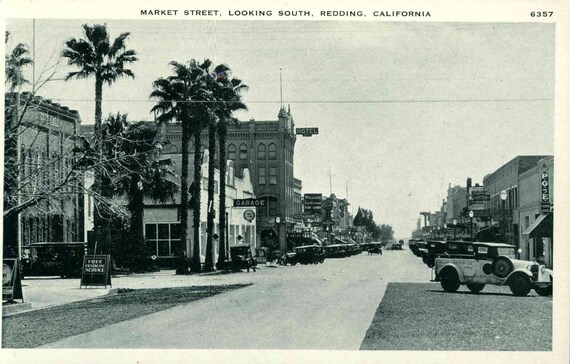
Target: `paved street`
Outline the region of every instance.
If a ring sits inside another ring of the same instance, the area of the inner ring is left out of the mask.
[[[206,284],[244,282],[253,282],[252,286],[176,307],[150,315],[123,322],[47,345],[44,347],[77,348],[208,348],[231,349],[335,349],[358,350],[383,295],[388,282],[427,282],[430,278],[430,270],[408,251],[386,251],[383,256],[363,254],[343,259],[327,259],[324,264],[304,266],[268,268],[264,267],[256,273],[244,273],[195,277],[184,277],[188,284]]]

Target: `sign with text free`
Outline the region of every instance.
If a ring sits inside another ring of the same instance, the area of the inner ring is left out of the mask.
[[[314,127],[310,127],[306,128],[296,128],[296,133],[297,135],[301,135],[304,137],[309,137],[313,135],[317,135],[318,133],[318,128]]]
[[[88,255],[84,256],[82,273],[80,287],[85,286],[106,286],[111,286],[110,255]]]
[[[233,206],[236,207],[265,207],[267,204],[267,200],[264,198],[250,198],[248,199],[234,199],[233,202]]]

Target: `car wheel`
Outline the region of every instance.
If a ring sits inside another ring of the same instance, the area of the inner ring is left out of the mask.
[[[529,278],[522,274],[517,274],[512,276],[509,281],[509,287],[512,293],[516,296],[525,296],[531,291],[531,286]]]
[[[540,296],[552,296],[553,290],[551,285],[550,287],[540,288],[535,288],[536,293]]]
[[[427,263],[427,265],[429,268],[433,268],[435,265],[435,260],[433,259],[429,259]]]
[[[294,266],[298,263],[296,261],[292,261],[290,262],[291,266]]]
[[[500,278],[506,278],[513,270],[513,265],[509,258],[505,257],[499,257],[493,262],[492,266],[494,275]]]
[[[483,290],[483,289],[485,286],[485,284],[473,283],[467,283],[466,285],[469,290],[473,293],[478,293]]]
[[[459,278],[457,272],[453,268],[449,268],[443,270],[440,274],[442,288],[447,292],[455,292],[459,289],[460,283]]]

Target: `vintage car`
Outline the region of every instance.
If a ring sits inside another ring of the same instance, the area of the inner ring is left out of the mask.
[[[278,259],[278,263],[285,266],[288,264],[294,266],[297,264],[296,253],[294,252],[289,252],[282,254]]]
[[[416,254],[417,248],[418,248],[417,243],[422,240],[421,239],[411,238],[413,239],[409,239],[408,244],[410,250],[415,254]]]
[[[378,242],[373,242],[368,245],[368,250],[367,248],[368,254],[368,255],[377,254],[382,254],[382,243]]]
[[[413,253],[417,256],[422,258],[427,255],[428,250],[427,249],[427,242],[425,241],[418,241],[416,245],[416,251]]]
[[[472,242],[473,254],[440,256],[435,259],[435,280],[440,281],[443,289],[448,292],[455,292],[462,285],[466,285],[469,290],[475,293],[479,292],[488,284],[503,286],[507,285],[515,296],[526,296],[533,288],[540,296],[552,295],[553,271],[538,263],[516,259],[517,251],[515,246],[497,243],[479,242]]]
[[[21,264],[23,276],[59,276],[63,278],[81,277],[81,273],[83,260],[87,247],[86,242],[40,242],[30,244],[25,246]]]
[[[256,270],[257,262],[252,254],[250,245],[238,245],[230,247],[231,267],[232,271],[238,271],[242,269],[246,269],[248,273],[251,269],[255,272]]]
[[[423,257],[422,255],[422,260],[428,267],[433,268],[435,264],[435,258],[440,255],[447,251],[447,242],[445,241],[429,240],[426,247],[427,251]]]
[[[347,246],[344,244],[332,244],[324,247],[325,257],[328,258],[343,258],[348,256]]]
[[[323,263],[325,259],[325,255],[323,247],[319,245],[309,245],[305,246],[301,246],[293,248],[295,253],[295,260],[301,264],[314,264]]]

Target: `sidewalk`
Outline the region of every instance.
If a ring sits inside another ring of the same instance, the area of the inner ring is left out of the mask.
[[[25,303],[31,303],[31,310],[74,302],[93,298],[114,292],[121,288],[140,289],[206,285],[218,285],[238,283],[251,283],[273,272],[276,268],[269,268],[259,265],[257,273],[235,273],[231,274],[222,272],[204,273],[196,275],[176,275],[174,270],[165,270],[158,272],[116,276],[112,277],[112,287],[102,288],[80,288],[80,278],[62,279],[58,277],[26,277],[22,282],[23,294]],[[22,305],[22,309],[13,313],[30,311],[29,305]],[[10,307],[11,311],[16,307]],[[6,307],[14,305],[6,305]]]

